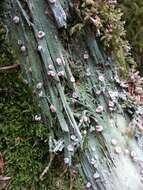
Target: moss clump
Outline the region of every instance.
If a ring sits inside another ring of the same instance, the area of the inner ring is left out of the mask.
[[[125,24],[125,28],[127,31],[127,37],[132,47],[132,53],[135,59],[142,74],[143,74],[143,37],[142,32],[143,34],[143,1],[139,0],[120,0],[119,3],[121,9],[124,13],[123,17],[126,22]]]
[[[21,187],[25,187],[29,189],[36,186],[39,187],[38,180],[39,172],[43,170],[42,160],[44,157],[44,153],[48,152],[48,148],[46,140],[48,137],[48,131],[44,127],[42,123],[36,123],[33,118],[38,111],[34,104],[32,100],[32,95],[30,89],[23,83],[18,70],[9,71],[1,72],[0,77],[0,84],[1,82],[0,91],[0,127],[0,150],[4,155],[6,163],[6,174],[12,178],[10,189],[20,189]],[[11,50],[3,40],[2,47],[0,51],[0,66],[10,65],[14,63],[14,59],[13,54]],[[32,146],[36,143],[38,144],[34,147]],[[3,34],[0,38],[2,39]]]
[[[1,71],[0,76],[0,130],[0,152],[4,155],[5,163],[5,171],[4,175],[10,176],[11,178],[9,189],[14,190],[24,189],[31,190],[63,190],[69,189],[70,183],[70,179],[68,171],[62,178],[60,175],[63,171],[63,166],[59,160],[58,156],[54,161],[52,166],[44,181],[39,181],[39,176],[42,172],[48,163],[49,159],[48,146],[48,130],[41,121],[35,121],[34,118],[35,115],[39,114],[39,111],[33,100],[32,93],[28,86],[24,84],[22,79],[20,70],[14,69],[16,70]],[[0,40],[1,44],[0,53],[0,67],[8,65],[14,64],[15,60],[13,53],[11,49],[5,42],[5,32],[0,26]],[[74,189],[83,189],[80,178],[77,178],[74,184]]]
[[[103,45],[106,50],[106,52],[109,52],[110,56],[113,56],[118,64],[118,66],[121,72],[122,76],[123,77],[127,77],[129,65],[134,63],[134,61],[132,57],[131,56],[130,50],[130,46],[127,40],[126,33],[126,31],[124,27],[125,22],[122,20],[123,16],[123,13],[119,7],[118,3],[116,1],[104,0],[96,0],[98,1],[90,0],[77,0],[79,1],[75,1],[75,9],[79,19],[78,19],[76,24],[74,21],[74,25],[75,26],[71,27],[70,33],[72,34],[77,32],[77,33],[86,26],[87,27],[91,27],[92,29],[101,40],[102,43],[103,41]]]

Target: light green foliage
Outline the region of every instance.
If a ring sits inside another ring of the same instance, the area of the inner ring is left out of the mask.
[[[143,30],[143,1],[141,0],[122,0],[120,1],[121,9],[122,9],[124,13],[124,17],[123,17],[126,22],[125,27],[127,31],[127,37],[130,43],[133,48],[132,49],[132,53],[134,56],[136,60],[138,65],[140,68],[141,71],[142,69],[142,64],[143,56],[142,58],[143,52],[143,34],[142,36]]]
[[[110,1],[106,1],[100,0],[96,1],[88,0],[79,0],[79,1],[75,6],[76,12],[80,19],[77,21],[78,23],[74,25],[71,29],[71,34],[76,33],[85,26],[91,24],[92,28],[101,39],[103,42],[104,46],[109,53],[113,55],[115,59],[119,64],[118,64],[122,73],[122,74],[127,75],[128,69],[128,64],[130,64],[134,63],[133,59],[131,58],[130,51],[130,46],[127,40],[126,39],[126,32],[124,28],[124,23],[125,23],[122,19],[123,13],[117,4]]]

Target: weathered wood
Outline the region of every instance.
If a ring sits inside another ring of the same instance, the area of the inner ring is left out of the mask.
[[[97,190],[122,190],[141,190],[143,186],[141,181],[142,177],[140,173],[142,169],[142,161],[143,163],[142,151],[135,140],[128,137],[126,132],[129,122],[129,117],[124,112],[120,103],[123,95],[127,98],[125,91],[120,86],[120,89],[115,81],[116,72],[114,63],[100,49],[94,35],[90,29],[80,34],[78,38],[72,40],[67,44],[68,48],[65,49],[61,38],[57,26],[51,19],[44,14],[44,11],[47,6],[47,1],[43,0],[30,0],[25,2],[24,7],[22,1],[11,0],[9,4],[5,1],[5,9],[8,8],[9,12],[6,16],[5,23],[9,28],[9,39],[17,53],[17,57],[22,68],[25,79],[34,90],[36,99],[41,109],[41,113],[46,122],[45,123],[51,132],[51,137],[49,141],[51,152],[64,150],[65,159],[71,169],[74,163],[73,159],[78,152],[79,162],[75,164],[87,182],[87,186],[91,185],[90,189]],[[66,23],[65,15],[62,15],[62,0],[50,5],[59,27],[63,27]],[[17,24],[12,21],[16,13],[20,20]],[[114,111],[110,111],[108,104],[114,101]],[[97,124],[103,127],[103,132],[96,131]],[[104,110],[100,114],[97,110],[98,106],[102,106]],[[21,51],[21,44],[26,47],[25,53]],[[54,138],[54,135],[60,139],[57,144]],[[65,74],[60,75],[61,72]],[[64,139],[64,145],[62,142]]]
[[[65,13],[64,9],[63,9],[61,4],[60,1],[47,0],[51,9],[52,9],[53,14],[57,24],[58,28],[62,28],[65,27],[65,29],[67,25],[66,21],[67,22],[66,14]]]

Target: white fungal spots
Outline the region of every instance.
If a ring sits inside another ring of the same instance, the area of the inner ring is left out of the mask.
[[[95,165],[96,161],[93,157],[90,162],[92,164],[90,165]]]
[[[28,84],[28,81],[25,79],[23,79],[23,83],[26,84]]]
[[[34,119],[36,120],[34,121],[41,121],[41,116],[39,115],[35,115]]]
[[[45,36],[45,32],[41,31],[39,31],[37,35],[38,38],[41,39]]]
[[[101,91],[99,89],[97,92],[96,90],[96,95],[100,95],[101,93]]]
[[[69,164],[69,158],[64,158],[64,160],[65,164]]]
[[[51,64],[49,64],[48,67],[50,70],[53,69],[53,65]]]
[[[108,104],[110,112],[111,111],[113,111],[115,106],[115,103],[113,101],[109,101]]]
[[[48,73],[48,76],[55,77],[56,75],[57,74],[53,71],[48,71],[47,75]]]
[[[86,76],[91,76],[90,68],[87,68],[86,71]]]
[[[54,4],[56,1],[57,0],[49,0],[50,3]]]
[[[82,118],[84,122],[87,122],[88,121],[88,117],[87,116],[83,116],[83,118]]]
[[[40,82],[36,85],[37,90],[38,89],[41,89],[43,84]]]
[[[111,139],[111,144],[114,146],[118,145],[117,144],[117,140],[115,139]]]
[[[103,106],[98,106],[96,109],[96,113],[102,113],[104,109],[103,110]]]
[[[86,188],[89,189],[90,189],[92,185],[91,184],[89,181],[86,185]]]
[[[31,66],[28,70],[29,73],[32,73],[32,69]]]
[[[74,150],[74,146],[71,144],[70,143],[67,147],[67,148],[69,152],[73,152]]]
[[[61,58],[59,56],[56,60],[56,62],[60,67],[63,63],[63,62]]]
[[[102,83],[103,81],[104,83],[105,79],[103,75],[99,75],[99,79]]]
[[[39,97],[43,97],[43,92],[42,90],[39,94]]]
[[[112,100],[116,101],[116,99],[119,95],[117,91],[108,91],[109,94],[112,99]]]
[[[100,178],[100,175],[98,173],[94,173],[93,177],[95,180]]]
[[[96,147],[91,147],[91,148],[94,153],[96,149],[94,148]]]
[[[78,97],[77,93],[75,92],[72,93],[72,98],[73,98],[77,99]]]
[[[73,84],[75,82],[75,78],[73,77],[71,77],[70,80]]]
[[[92,73],[88,72],[86,74],[87,77],[91,76],[91,74]]]
[[[133,161],[137,161],[137,155],[135,151],[131,151],[130,154],[130,155],[133,160]]]
[[[56,111],[56,107],[55,106],[51,104],[50,109],[52,113],[55,113]]]
[[[89,59],[89,55],[86,51],[83,56],[83,57],[85,60]]]
[[[115,152],[116,154],[120,154],[122,151],[120,146],[116,146],[115,148]]]
[[[84,135],[87,135],[87,131],[85,129],[83,132]]]
[[[110,109],[111,108],[114,108],[115,105],[113,101],[109,101],[108,105]]]
[[[71,135],[71,140],[75,141],[76,140],[76,136],[75,135]]]
[[[135,151],[131,151],[130,156],[132,157],[136,156],[136,152]]]
[[[77,143],[78,141],[79,143],[79,141],[77,137],[74,141]]]
[[[90,68],[87,68],[86,71],[89,72],[90,72]]]
[[[102,132],[103,130],[103,126],[101,125],[96,125],[96,131],[98,132]]]
[[[23,44],[21,40],[18,40],[17,44],[18,42],[18,45],[22,46],[21,45]]]
[[[59,77],[63,77],[65,74],[65,72],[63,71],[59,71],[58,74]]]
[[[42,46],[40,44],[37,49],[39,50],[37,51],[41,51],[42,50]]]
[[[26,52],[26,46],[22,45],[20,48],[21,52]]]
[[[16,24],[18,24],[20,20],[20,19],[18,16],[14,16],[13,18],[13,22]]]

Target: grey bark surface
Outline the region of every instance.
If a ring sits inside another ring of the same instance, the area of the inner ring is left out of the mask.
[[[116,68],[112,60],[107,57],[99,45],[100,43],[90,29],[84,30],[78,37],[69,38],[64,29],[67,25],[67,18],[70,17],[70,6],[72,2],[64,0],[60,0],[53,4],[45,0],[29,0],[25,1],[15,0],[5,1],[4,5],[5,9],[5,16],[4,21],[8,28],[9,41],[17,53],[18,62],[21,66],[25,80],[32,88],[34,93],[34,97],[41,111],[42,118],[49,129],[51,135],[49,141],[50,152],[57,153],[64,150],[64,156],[69,162],[68,164],[70,169],[75,164],[73,160],[78,155],[78,163],[75,165],[83,177],[88,187],[91,183],[90,189],[97,190],[142,190],[143,186],[141,173],[143,165],[143,156],[141,149],[135,140],[128,137],[126,131],[129,124],[129,117],[124,111],[121,106],[121,102],[128,98],[124,90],[115,80],[117,76]],[[115,108],[112,112],[109,109],[108,102],[114,100]],[[16,14],[20,19],[19,23],[15,24],[12,20]],[[103,126],[103,132],[96,132],[96,125]],[[97,113],[98,106],[103,106],[103,113]],[[45,35],[40,39],[38,35],[38,31],[43,31]],[[114,146],[112,145],[112,139],[116,139],[118,145]],[[26,51],[21,51],[22,44],[26,47]],[[84,59],[85,52],[89,54],[89,58]],[[65,36],[69,41],[65,42],[61,36]],[[51,104],[57,111],[51,112]],[[136,159],[131,158],[134,151],[136,155]],[[49,71],[53,72],[55,76],[49,76]],[[59,76],[61,71],[64,71],[64,76]],[[102,75],[105,80],[99,80]],[[71,135],[74,135],[75,139],[71,139]],[[61,63],[58,65],[57,57]]]

